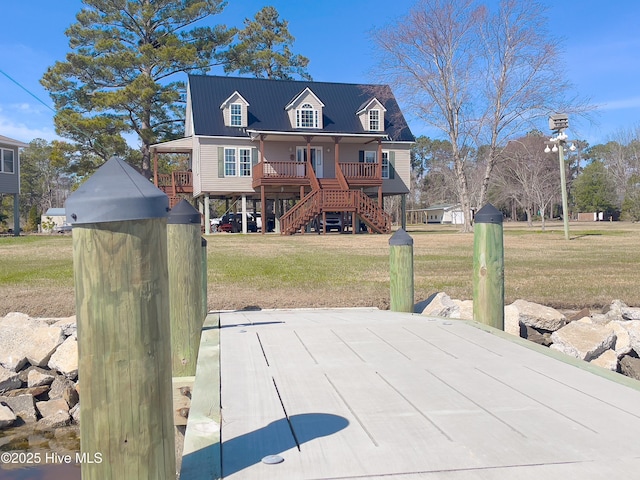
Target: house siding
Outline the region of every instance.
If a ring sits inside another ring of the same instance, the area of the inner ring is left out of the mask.
[[[14,173],[0,173],[0,193],[16,194],[20,193],[19,156],[19,148],[14,146],[0,143],[0,148],[13,151],[14,165]]]
[[[252,186],[252,177],[227,177],[219,178],[218,171],[218,161],[219,163],[218,150],[219,147],[240,147],[257,148],[256,144],[247,139],[228,138],[226,139],[201,139],[199,151],[199,174],[200,182],[198,194],[205,193],[212,193],[216,195],[221,195],[233,193],[254,193]]]

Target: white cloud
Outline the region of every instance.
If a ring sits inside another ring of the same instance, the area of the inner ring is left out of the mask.
[[[44,127],[46,126],[35,127],[29,126],[21,122],[14,121],[4,115],[0,115],[0,135],[5,136],[28,143],[37,138],[41,138],[50,141],[61,138],[56,135],[53,127]]]
[[[598,109],[603,110],[615,110],[636,108],[640,108],[640,96],[636,96],[627,98],[615,100],[605,101],[598,104]]]

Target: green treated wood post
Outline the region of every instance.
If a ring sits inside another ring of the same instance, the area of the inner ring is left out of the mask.
[[[202,285],[203,293],[202,291],[203,303],[203,319],[205,319],[208,313],[208,275],[207,252],[207,241],[203,236],[201,241],[202,253]]]
[[[399,229],[389,240],[390,250],[390,311],[405,312],[413,313],[414,309],[414,280],[413,257],[413,239],[403,229]]]
[[[181,200],[171,211],[168,217],[167,236],[170,323],[171,327],[172,377],[195,376],[196,364],[204,316],[203,310],[202,267],[202,249],[200,213],[186,200]]]
[[[81,452],[86,461],[81,464],[82,480],[161,479],[175,478],[175,458],[169,333],[166,231],[168,197],[123,161],[113,157],[71,195],[65,204],[68,222],[72,225],[73,254],[81,394]]]
[[[504,331],[504,263],[502,213],[491,204],[487,204],[477,212],[474,219],[473,302],[473,308],[474,320]]]

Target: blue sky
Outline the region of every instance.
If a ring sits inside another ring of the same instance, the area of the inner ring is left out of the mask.
[[[586,140],[593,145],[615,137],[621,130],[640,128],[640,0],[564,0],[560,1],[540,0],[548,6],[549,26],[551,33],[564,39],[564,63],[568,80],[575,86],[575,94],[589,99],[601,108],[593,115],[594,122],[573,121],[569,136]],[[241,27],[244,18],[251,17],[266,4],[275,6],[281,17],[288,20],[291,33],[297,38],[293,50],[310,58],[309,72],[315,80],[354,83],[376,83],[374,49],[370,36],[372,29],[385,27],[392,20],[407,12],[416,0],[275,0],[271,2],[252,0],[231,0],[221,15],[211,17],[210,22]],[[4,21],[0,33],[0,69],[29,90],[31,95],[0,73],[0,134],[28,142],[35,138],[54,139],[53,112],[40,102],[52,107],[48,93],[38,83],[47,67],[64,58],[69,49],[64,30],[75,21],[75,15],[81,8],[81,0],[31,0],[13,1],[3,0],[0,9]],[[410,126],[415,135],[431,133],[421,123],[409,118]],[[209,73],[222,74],[221,68]]]

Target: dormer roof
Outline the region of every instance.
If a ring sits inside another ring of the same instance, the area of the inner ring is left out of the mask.
[[[245,104],[245,106],[249,106],[249,104],[245,98],[236,90],[225,100],[224,100],[220,106],[220,109],[223,109],[227,107],[231,104],[234,103],[238,103],[238,101]]]
[[[387,111],[383,104],[377,99],[378,98],[373,97],[361,105],[357,111],[356,110],[356,115],[359,115],[369,110],[377,107],[381,109],[382,109],[383,113]]]
[[[310,96],[322,107],[325,107],[325,105],[312,90],[308,86],[298,94],[285,106],[285,110],[289,110],[296,107],[303,102]]]

